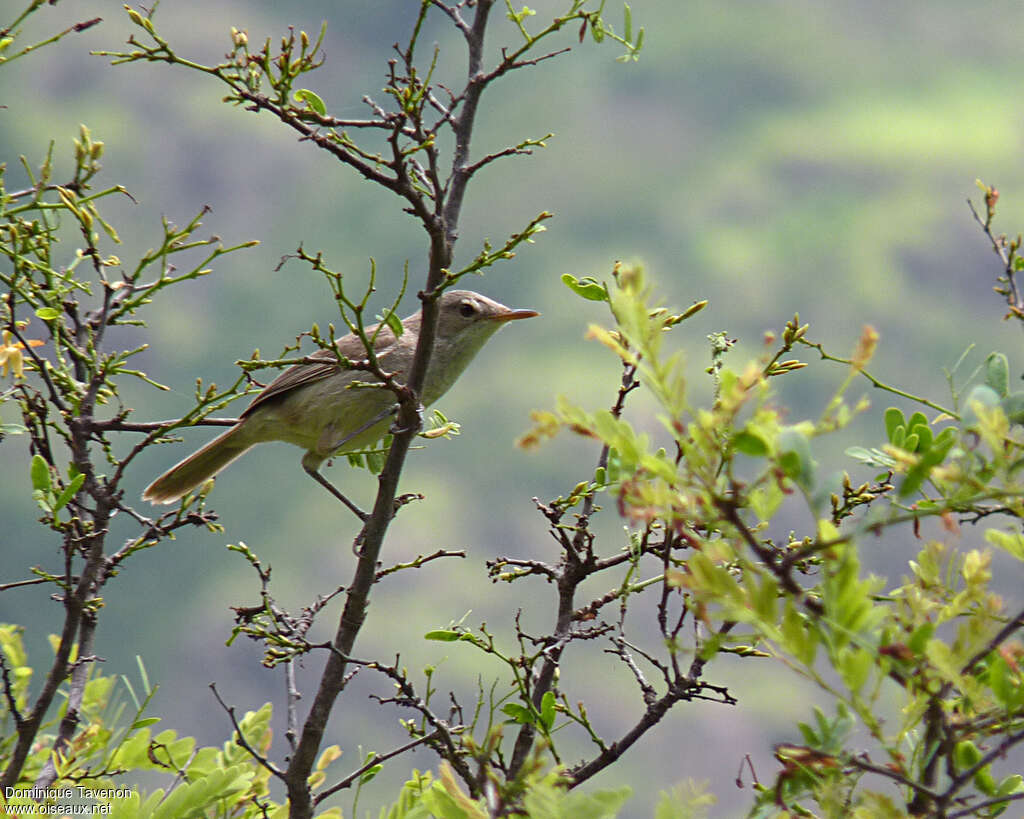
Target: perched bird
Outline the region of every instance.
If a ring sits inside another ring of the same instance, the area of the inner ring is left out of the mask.
[[[309,356],[316,362],[297,364],[284,371],[263,390],[242,413],[238,423],[156,479],[144,491],[142,498],[157,504],[173,503],[225,468],[253,446],[266,441],[285,441],[306,450],[301,463],[306,472],[356,512],[355,507],[318,471],[323,462],[335,454],[357,450],[375,443],[386,431],[397,400],[390,388],[353,385],[355,381],[367,384],[378,380],[369,372],[341,367],[333,351],[321,349]],[[451,387],[489,338],[509,321],[537,316],[536,310],[511,309],[476,292],[452,289],[441,296],[435,342],[421,396],[422,405],[429,406]],[[367,337],[374,338],[375,355],[384,373],[395,372],[398,381],[405,383],[411,369],[422,321],[421,311],[401,321],[405,332],[396,338],[389,326],[366,328]],[[340,354],[353,362],[367,358],[362,340],[352,333],[335,342]]]

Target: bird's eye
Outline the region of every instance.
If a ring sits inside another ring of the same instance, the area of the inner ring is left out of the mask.
[[[477,308],[470,302],[461,302],[459,309],[460,315],[467,318],[471,317],[477,313]]]

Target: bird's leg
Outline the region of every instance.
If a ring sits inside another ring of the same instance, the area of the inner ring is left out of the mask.
[[[364,523],[370,515],[362,510],[345,496],[326,478],[318,471],[323,459],[310,450],[302,460],[303,470],[340,501]],[[380,413],[369,421],[337,442],[331,445],[328,451],[336,452],[348,442],[372,427],[387,417],[396,413],[398,408],[397,404]]]
[[[331,493],[335,498],[339,500],[363,522],[367,520],[369,515],[363,511],[345,496],[327,479],[315,468],[307,464],[304,458],[303,467],[306,473]]]

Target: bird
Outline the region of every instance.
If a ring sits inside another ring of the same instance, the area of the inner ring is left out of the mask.
[[[332,349],[319,349],[308,357],[310,361],[291,366],[282,372],[253,399],[235,425],[154,480],[143,492],[142,498],[155,504],[172,504],[205,483],[260,442],[283,441],[306,450],[301,461],[303,470],[362,517],[361,513],[318,471],[325,460],[337,454],[359,450],[373,444],[388,431],[389,419],[397,407],[394,392],[385,386],[369,386],[380,380],[366,370],[343,367]],[[420,398],[423,407],[429,406],[447,392],[487,341],[508,322],[538,316],[535,310],[510,308],[474,291],[450,289],[441,295],[435,341]],[[381,370],[404,384],[411,369],[422,322],[422,310],[402,320],[403,332],[397,337],[387,323],[365,328]],[[336,341],[337,353],[354,363],[366,359],[366,348],[357,334],[351,333]]]

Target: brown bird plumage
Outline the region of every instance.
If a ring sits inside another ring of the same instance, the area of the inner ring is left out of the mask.
[[[283,372],[262,391],[243,412],[237,424],[162,475],[146,488],[142,498],[158,504],[172,503],[211,478],[259,442],[282,440],[306,450],[301,462],[306,471],[336,495],[340,494],[317,472],[324,461],[336,453],[358,450],[375,442],[386,432],[395,395],[386,387],[353,387],[354,382],[371,383],[376,380],[369,372],[343,368],[330,350],[318,350],[309,357],[317,362],[294,365]],[[424,406],[429,406],[449,389],[483,345],[506,322],[538,315],[534,310],[513,310],[473,291],[453,290],[442,295],[437,333],[421,399]],[[404,332],[396,338],[389,326],[367,328],[367,335],[374,339],[374,352],[383,371],[396,373],[399,381],[405,381],[411,368],[422,317],[419,312],[403,320]],[[351,333],[336,342],[340,354],[353,362],[366,358],[366,351],[359,337]]]

